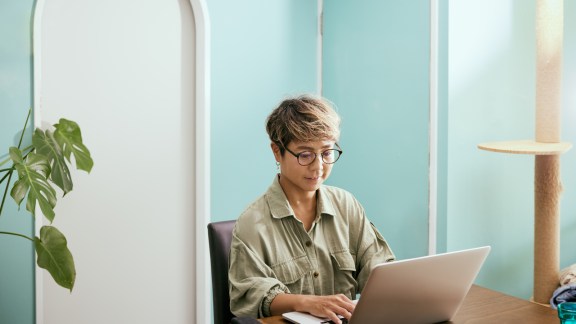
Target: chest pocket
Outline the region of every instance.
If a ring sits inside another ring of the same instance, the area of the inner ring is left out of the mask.
[[[290,288],[290,287],[299,282],[301,282],[304,277],[311,272],[311,265],[306,255],[302,255],[293,259],[271,266],[278,280],[279,280],[283,283]],[[300,293],[291,289],[290,289],[292,293]]]
[[[350,252],[346,250],[342,251],[334,252],[330,252],[334,262],[334,276],[335,286],[338,293],[342,293],[351,299],[355,298],[356,294],[358,290],[358,284],[356,278],[356,269],[355,262],[354,258]]]

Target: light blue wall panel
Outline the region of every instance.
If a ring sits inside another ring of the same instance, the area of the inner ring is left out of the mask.
[[[576,2],[565,0],[564,5],[565,14],[564,23],[564,44],[563,103],[563,111],[562,134],[563,140],[569,141],[576,147]],[[562,176],[564,187],[561,204],[561,231],[560,235],[561,253],[560,267],[563,268],[576,263],[576,149],[572,148],[561,160]]]
[[[437,145],[437,164],[438,168],[437,181],[437,237],[436,246],[437,252],[447,252],[447,186],[448,164],[448,68],[449,64],[448,53],[449,8],[448,1],[439,1],[438,4],[438,97],[438,123],[437,130],[438,134]]]
[[[316,1],[304,0],[284,0],[278,1],[260,0],[238,1],[208,0],[208,5],[212,31],[212,72],[211,173],[211,197],[212,220],[235,219],[249,204],[266,190],[276,173],[276,167],[265,129],[265,118],[285,96],[307,92],[316,93],[316,52],[317,8]]]
[[[447,200],[447,245],[450,250],[486,244],[492,245],[493,249],[479,277],[478,283],[523,298],[530,298],[533,287],[534,175],[534,157],[527,155],[512,155],[486,152],[475,148],[481,142],[523,139],[534,139],[535,109],[535,1],[509,1],[493,0],[464,3],[456,1],[450,2],[449,103]],[[576,7],[571,1],[565,1],[565,28],[563,128],[563,141],[576,142],[574,88],[576,84],[576,25]],[[561,202],[562,234],[561,266],[576,263],[576,206],[574,198],[576,194],[576,153],[573,149],[561,157],[564,191]],[[489,18],[490,24],[484,24]]]
[[[491,245],[493,249],[479,276],[479,284],[518,296],[529,297],[532,289],[533,197],[533,157],[492,153],[479,150],[476,145],[482,142],[533,138],[534,122],[535,48],[534,27],[535,1],[524,2],[514,9],[512,1],[490,1],[485,3],[477,2],[467,4],[450,2],[450,64],[448,155],[448,249],[457,249],[480,245]],[[490,15],[491,22],[489,28],[479,28],[478,24]]]
[[[429,80],[429,33],[430,13],[429,2],[420,0],[400,1],[362,0],[358,1],[325,1],[323,69],[324,95],[336,104],[343,119],[341,142],[344,154],[334,169],[329,183],[345,188],[354,194],[364,206],[368,216],[384,235],[399,258],[422,256],[428,253],[428,202]]]
[[[21,1],[1,1],[0,6],[0,160],[7,158],[8,148],[17,144],[28,110],[32,106],[31,93],[31,17],[33,1],[25,0]],[[30,324],[34,323],[34,254],[32,242],[22,238],[0,234],[0,323],[7,323]],[[31,215],[26,211],[23,205],[20,212],[12,199],[8,194],[4,209],[0,218],[0,231],[8,231],[33,236],[33,220]],[[25,141],[30,142],[31,129],[29,129]],[[0,194],[4,193],[6,181],[0,187]],[[9,163],[0,167],[0,169],[10,167]],[[5,174],[0,173],[0,178]]]

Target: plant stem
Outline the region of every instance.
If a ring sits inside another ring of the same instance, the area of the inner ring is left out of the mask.
[[[10,173],[6,173],[0,180],[0,184],[1,183],[8,177]],[[5,169],[5,170],[9,170],[11,173],[14,169],[12,168],[10,169]],[[0,170],[0,171],[4,171],[4,170]]]
[[[7,158],[1,161],[0,162],[0,166],[3,165],[11,160],[12,159],[8,156]]]
[[[23,153],[27,150],[31,149],[32,150],[34,149],[34,145],[32,144],[30,144],[30,145],[22,149],[21,148],[21,152],[23,152]]]
[[[2,200],[0,204],[0,215],[2,214],[3,208],[10,183],[13,171],[11,171],[7,174],[8,176],[8,180],[6,184],[5,190],[3,195]],[[2,178],[2,182],[5,179],[6,175]]]
[[[31,108],[29,108],[29,111],[23,128],[22,131],[19,141],[18,145],[18,149],[20,149],[23,139],[27,124],[31,114]]]
[[[0,234],[5,234],[10,235],[17,236],[28,239],[29,240],[33,242],[34,242],[34,239],[31,238],[25,235],[17,233],[10,232],[0,231]]]

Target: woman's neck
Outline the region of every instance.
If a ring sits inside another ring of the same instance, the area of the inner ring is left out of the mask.
[[[305,192],[297,189],[283,182],[280,176],[279,182],[296,217],[298,219],[303,223],[307,232],[311,228],[312,224],[316,217],[317,201],[317,192],[315,191]]]

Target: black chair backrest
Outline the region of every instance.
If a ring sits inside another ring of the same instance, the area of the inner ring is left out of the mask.
[[[232,236],[232,232],[236,222],[235,220],[216,222],[208,224],[208,235],[210,255],[212,275],[213,308],[214,316],[214,324],[229,324],[234,316],[230,311],[229,302],[228,270],[229,262],[229,258]]]

